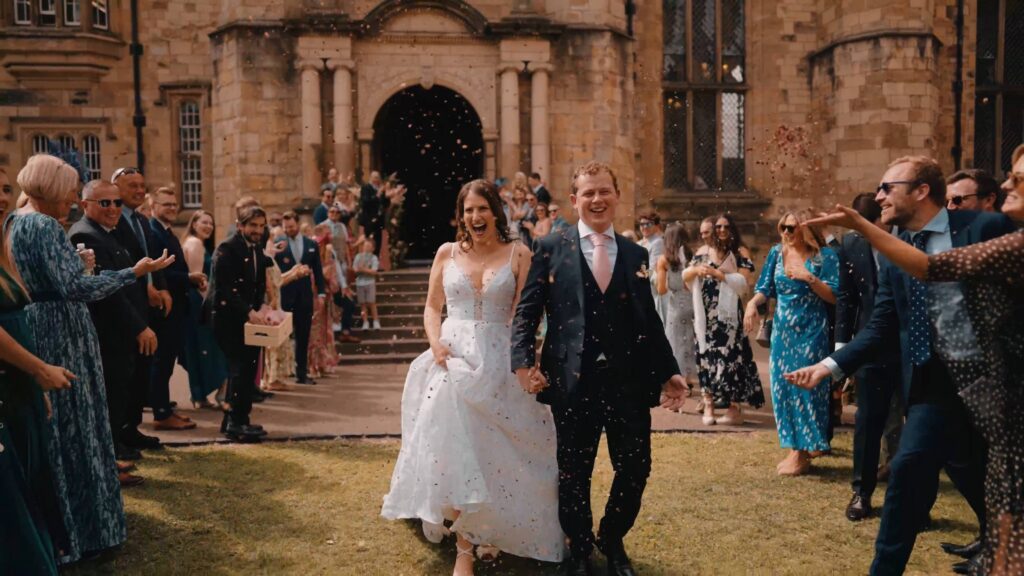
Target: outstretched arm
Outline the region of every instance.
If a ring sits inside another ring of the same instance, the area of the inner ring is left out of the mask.
[[[882,254],[893,264],[918,279],[924,279],[928,269],[928,255],[871,223],[854,210],[841,205],[836,205],[836,212],[807,221],[803,225],[831,224],[853,229],[860,233]]]

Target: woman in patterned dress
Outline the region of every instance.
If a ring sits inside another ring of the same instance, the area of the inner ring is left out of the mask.
[[[314,229],[314,241],[316,242],[324,276],[327,298],[314,298],[314,309],[308,355],[308,367],[315,377],[321,377],[333,371],[339,360],[335,345],[332,328],[333,320],[333,295],[340,290],[337,274],[330,230],[328,224],[320,223]]]
[[[986,528],[980,564],[973,562],[973,573],[1000,576],[1024,574],[1024,405],[1024,234],[1024,229],[991,240],[930,256],[893,236],[882,233],[852,210],[837,205],[838,212],[817,220],[854,229],[863,234],[880,253],[914,277],[930,282],[959,282],[963,288],[967,317],[951,315],[957,322],[943,321],[943,312],[958,307],[943,301],[931,302],[938,312],[935,316],[936,349],[946,364],[975,426],[988,442],[985,483]],[[1001,211],[1019,224],[1024,224],[1024,145],[1013,153],[1013,169],[1001,187],[1007,194]]]
[[[29,203],[8,221],[9,237],[14,262],[32,301],[27,307],[27,319],[36,343],[36,352],[45,362],[66,367],[79,378],[70,391],[50,396],[53,414],[50,424],[52,434],[48,451],[69,544],[57,562],[66,564],[121,544],[126,538],[125,520],[108,417],[99,343],[86,303],[102,299],[135,282],[137,277],[165,268],[174,258],[142,259],[132,268],[86,276],[84,266],[61,225],[78,199],[79,175],[70,165],[51,155],[32,156],[17,177],[19,186],[29,196]]]
[[[835,293],[838,289],[838,256],[825,243],[820,231],[802,223],[811,217],[808,211],[784,214],[777,226],[783,242],[772,247],[757,285],[755,294],[748,303],[745,318],[745,325],[748,332],[755,328],[760,318],[757,308],[774,298],[776,302],[771,339],[770,371],[773,408],[781,446],[790,450],[787,456],[776,468],[780,475],[801,475],[809,469],[812,455],[829,451],[829,382],[823,382],[812,390],[803,389],[788,382],[783,375],[805,365],[811,364],[830,353],[830,326],[827,306],[835,303]]]
[[[711,246],[703,253],[697,253],[683,273],[683,281],[690,287],[693,298],[695,316],[694,325],[697,347],[698,375],[702,391],[704,410],[703,421],[705,425],[721,424],[732,425],[742,424],[741,402],[756,408],[764,404],[763,389],[749,342],[743,331],[740,299],[752,282],[754,267],[749,251],[743,244],[737,227],[731,215],[723,214],[715,218]],[[726,417],[716,418],[714,412],[716,402],[726,403],[729,407]]]

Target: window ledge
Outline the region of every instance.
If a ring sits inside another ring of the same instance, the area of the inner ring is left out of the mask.
[[[115,35],[102,31],[85,32],[71,29],[48,29],[36,27],[8,27],[0,31],[0,65],[25,88],[82,88],[99,82],[126,53],[125,49],[126,43]],[[38,49],[41,40],[46,42],[46,50]]]

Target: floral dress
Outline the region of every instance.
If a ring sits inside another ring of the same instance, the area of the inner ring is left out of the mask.
[[[48,452],[69,542],[59,562],[63,564],[79,560],[86,553],[99,551],[123,544],[126,538],[126,524],[115,460],[113,439],[109,423],[99,343],[86,303],[100,300],[135,282],[133,270],[106,271],[94,276],[85,275],[84,266],[61,226],[54,218],[37,213],[13,217],[10,226],[10,242],[15,263],[33,302],[25,310],[36,344],[36,354],[47,363],[64,367],[77,376],[71,389],[49,394],[53,410],[50,444]]]
[[[786,277],[780,245],[774,245],[770,252],[755,291],[776,301],[771,340],[770,371],[773,408],[781,447],[797,450],[812,451],[829,449],[829,394],[831,387],[827,379],[812,390],[803,389],[786,381],[782,375],[804,366],[813,365],[830,353],[830,336],[828,307],[825,301],[815,294],[807,283]],[[822,248],[819,253],[805,261],[805,267],[835,292],[838,290],[839,267],[837,255],[830,248]]]
[[[697,352],[698,376],[702,390],[711,394],[716,402],[746,403],[756,408],[762,406],[765,400],[762,385],[747,336],[744,333],[741,319],[730,323],[719,317],[720,282],[712,277],[699,280],[702,301],[706,317],[706,327],[704,331],[704,352],[698,342]],[[706,252],[695,256],[690,266],[706,265],[717,269],[720,265],[715,263]],[[737,268],[753,271],[754,267],[752,260],[736,254]]]

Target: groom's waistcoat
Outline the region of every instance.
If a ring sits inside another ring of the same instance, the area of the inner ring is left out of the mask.
[[[607,290],[602,294],[581,250],[579,256],[584,288],[584,343],[582,355],[582,371],[584,375],[594,368],[600,355],[604,354],[615,374],[625,374],[629,368],[629,354],[634,336],[632,306],[628,291],[628,284],[622,257],[618,258]]]

